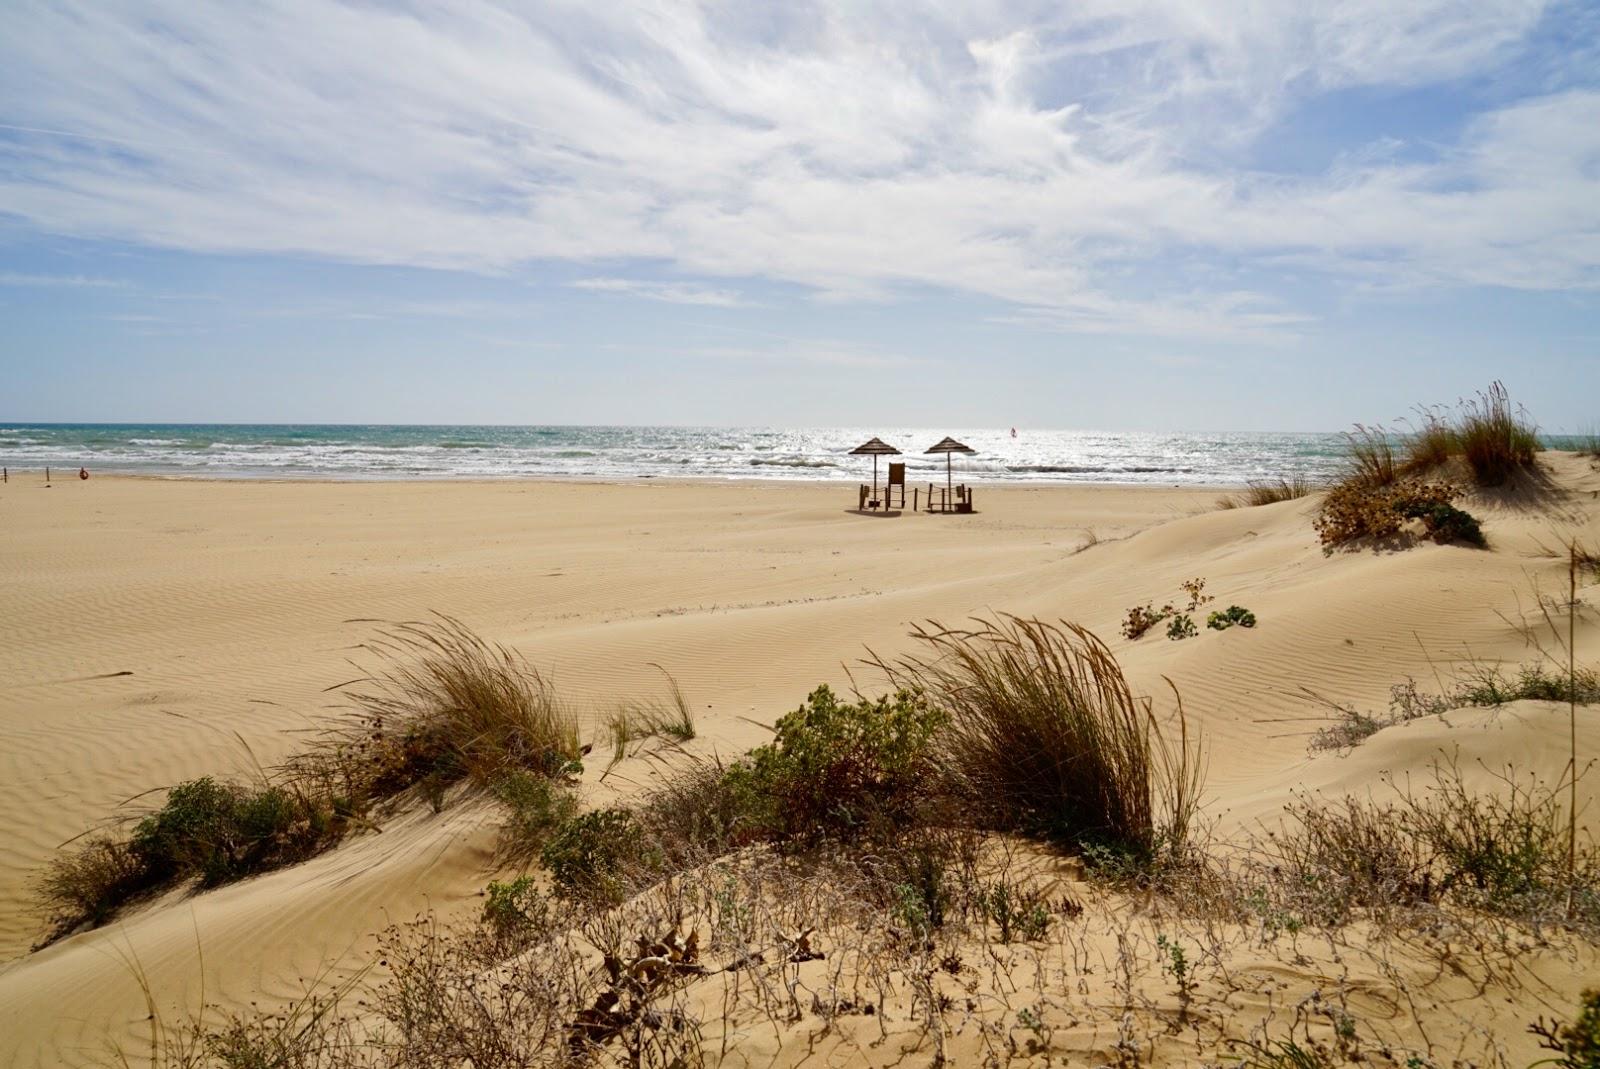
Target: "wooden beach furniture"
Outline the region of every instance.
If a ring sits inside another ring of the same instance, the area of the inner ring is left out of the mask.
[[[874,464],[873,473],[873,482],[870,489],[864,484],[860,484],[858,496],[858,511],[878,510],[881,506],[886,512],[888,508],[888,493],[880,500],[878,492],[878,457],[886,455],[900,455],[901,451],[884,442],[880,438],[874,437],[849,452],[853,455],[872,455]],[[903,506],[904,490],[904,465],[891,465],[891,472],[897,466],[901,471],[901,497]]]
[[[906,463],[891,462],[888,466],[888,478],[884,491],[884,505],[886,509],[895,507],[895,492],[897,487],[899,492],[899,508],[905,508],[906,489]]]
[[[943,489],[930,482],[928,489],[927,510],[931,512],[948,513],[971,513],[973,509],[971,488],[963,484],[959,485],[953,484],[953,474],[951,466],[951,458],[954,453],[975,454],[976,450],[947,436],[924,452],[928,454],[945,454],[947,462],[947,484]]]

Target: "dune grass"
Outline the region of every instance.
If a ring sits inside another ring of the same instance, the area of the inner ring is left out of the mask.
[[[1396,471],[1399,476],[1423,475],[1447,466],[1453,458],[1460,457],[1473,483],[1481,487],[1500,486],[1517,471],[1530,467],[1542,446],[1536,426],[1524,411],[1514,408],[1503,383],[1496,381],[1473,397],[1461,400],[1453,413],[1439,406],[1418,409],[1418,420],[1403,441],[1404,456]]]
[[[431,621],[396,625],[361,647],[379,661],[383,670],[336,687],[356,707],[355,721],[334,730],[300,767],[307,767],[320,758],[342,773],[358,797],[387,798],[430,777],[449,783],[465,778],[482,787],[491,787],[510,772],[532,771],[555,777],[572,768],[581,756],[577,719],[537,670],[508,648],[485,641],[456,619],[440,616]]]
[[[666,679],[668,694],[665,700],[625,701],[618,704],[605,722],[613,747],[610,765],[615,765],[628,756],[628,747],[634,742],[654,737],[667,738],[679,743],[691,741],[697,733],[691,708],[676,679],[668,672],[656,665]]]
[[[1524,413],[1513,410],[1508,393],[1502,383],[1496,381],[1485,391],[1462,403],[1459,418],[1454,430],[1461,452],[1478,485],[1489,487],[1501,485],[1515,472],[1533,465],[1536,454],[1541,448],[1536,427]]]
[[[1405,455],[1400,466],[1400,474],[1413,475],[1425,473],[1447,464],[1452,456],[1460,452],[1460,438],[1447,413],[1437,407],[1418,409],[1419,420],[1404,440]]]
[[[1395,482],[1399,474],[1399,466],[1395,458],[1394,444],[1388,431],[1383,426],[1356,424],[1351,431],[1345,433],[1345,468],[1340,483],[1372,489],[1389,486]]]
[[[496,793],[513,811],[514,843],[550,834],[572,811],[558,780],[576,768],[580,753],[576,721],[537,672],[509,650],[487,643],[458,621],[443,616],[434,621],[397,625],[363,648],[380,658],[381,670],[338,688],[354,703],[354,715],[322,735],[311,748],[249,785],[205,776],[170,788],[162,806],[139,820],[122,820],[118,830],[101,832],[54,860],[36,884],[36,897],[51,926],[46,943],[86,924],[101,925],[132,900],[189,881],[207,888],[300,861],[336,844],[353,827],[371,826],[366,815],[374,805],[415,789],[440,809],[445,788],[463,780]]]
[[[1218,498],[1218,507],[1224,509],[1262,506],[1305,497],[1312,493],[1314,488],[1310,480],[1303,474],[1297,474],[1290,478],[1280,477],[1274,480],[1264,480],[1250,481],[1242,493]]]
[[[949,725],[937,740],[941,764],[953,790],[994,826],[1021,830],[1072,846],[1104,848],[1147,860],[1186,844],[1204,775],[1179,702],[1177,712],[1178,741],[1171,741],[1158,729],[1149,698],[1135,697],[1113,654],[1097,636],[1080,626],[1004,616],[960,630],[932,624],[912,631],[928,652],[892,663],[877,662],[898,685],[926,693],[929,702],[949,715]]]

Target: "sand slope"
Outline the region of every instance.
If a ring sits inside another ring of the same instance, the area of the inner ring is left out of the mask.
[[[982,490],[979,516],[864,518],[847,513],[851,488],[816,485],[339,484],[213,483],[99,478],[50,488],[15,479],[0,496],[0,954],[0,1060],[15,1065],[83,1064],[110,1043],[148,1039],[147,1008],[127,961],[137,961],[166,1014],[204,999],[225,1006],[296,994],[310,977],[357,965],[374,930],[428,908],[469,911],[492,872],[492,831],[477,803],[407,816],[310,863],[198,896],[174,895],[115,924],[28,955],[41,927],[28,905],[28,883],[59,845],[139,794],[205,773],[242,775],[283,758],[328,713],[326,688],[351,677],[352,646],[371,633],[370,623],[446,612],[526,654],[595,719],[611,699],[659,690],[654,661],[672,670],[696,707],[703,747],[742,751],[818,681],[840,682],[868,644],[888,655],[908,648],[911,622],[998,610],[1078,620],[1111,639],[1128,605],[1179,599],[1178,582],[1203,575],[1220,608],[1236,601],[1256,611],[1262,626],[1183,641],[1113,639],[1134,679],[1170,708],[1161,677],[1171,678],[1207,741],[1210,809],[1224,832],[1273,817],[1293,788],[1364,789],[1384,772],[1422,769],[1444,749],[1558,775],[1565,711],[1530,705],[1390,728],[1350,755],[1306,754],[1317,706],[1302,691],[1381,710],[1393,682],[1447,675],[1469,659],[1524,661],[1543,623],[1534,591],[1564,589],[1564,566],[1549,550],[1573,535],[1600,546],[1600,474],[1579,458],[1553,454],[1541,493],[1475,500],[1493,551],[1422,545],[1404,552],[1322,555],[1304,501],[1219,513],[1212,492],[1113,488]],[[633,761],[602,783],[591,768],[587,790],[628,792],[646,766]],[[1600,630],[1585,622],[1579,650],[1600,650]],[[1600,735],[1586,722],[1582,741],[1596,753]]]

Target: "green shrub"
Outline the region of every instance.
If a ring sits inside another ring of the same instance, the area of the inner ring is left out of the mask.
[[[206,777],[173,787],[162,809],[137,824],[128,847],[153,881],[199,876],[203,885],[213,886],[299,857],[302,850],[312,847],[317,834],[308,821],[305,827],[295,828],[300,811],[288,792],[278,787],[252,789]]]
[[[1001,942],[1008,945],[1016,938],[1028,943],[1040,940],[1047,935],[1053,920],[1046,895],[1017,882],[1002,878],[984,886],[978,896],[977,905],[981,916],[997,925]]]
[[[551,905],[529,876],[523,875],[508,883],[492,882],[487,887],[487,898],[483,914],[484,921],[495,935],[504,938],[519,936],[540,930],[549,922]]]
[[[1231,605],[1225,610],[1211,612],[1207,618],[1207,627],[1216,630],[1224,630],[1235,625],[1246,628],[1253,628],[1257,621],[1255,616],[1252,612],[1237,605]]]
[[[533,773],[519,771],[509,773],[494,786],[494,793],[507,809],[507,819],[501,830],[501,847],[513,856],[525,856],[535,854],[560,827],[576,814],[577,801],[572,790],[563,782]]]
[[[762,793],[748,759],[724,765],[719,759],[685,756],[685,764],[645,793],[636,815],[654,848],[661,852],[663,863],[674,871],[692,867],[710,858],[772,837],[777,824],[774,801]]]
[[[1541,1039],[1541,1048],[1555,1052],[1560,1056],[1534,1063],[1535,1066],[1552,1065],[1560,1069],[1600,1069],[1600,990],[1587,990],[1582,991],[1578,1017],[1571,1024],[1545,1023],[1542,1016],[1537,1023],[1529,1027],[1529,1031]]]
[[[1484,547],[1486,541],[1476,518],[1446,502],[1418,500],[1404,500],[1397,508],[1404,518],[1422,519],[1426,533],[1437,545],[1458,541]]]
[[[777,721],[774,742],[752,751],[747,771],[742,765],[730,770],[736,789],[747,789],[770,801],[771,830],[777,839],[806,844],[830,837],[850,838],[873,822],[900,823],[912,813],[918,792],[926,787],[930,771],[930,744],[946,717],[910,689],[889,696],[843,704],[825,684],[812,692],[804,705]]]
[[[626,892],[628,871],[649,867],[651,857],[639,822],[632,812],[625,809],[610,808],[588,812],[567,821],[545,845],[540,854],[542,862],[550,871],[558,892],[568,898],[592,900],[613,904],[621,901]]]
[[[1194,637],[1198,634],[1193,619],[1188,613],[1175,615],[1169,622],[1166,631],[1167,638],[1174,641]]]

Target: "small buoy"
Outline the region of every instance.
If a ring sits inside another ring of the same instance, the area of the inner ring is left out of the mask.
[[[80,467],[78,477],[82,480],[86,480],[90,477],[85,467]]]

